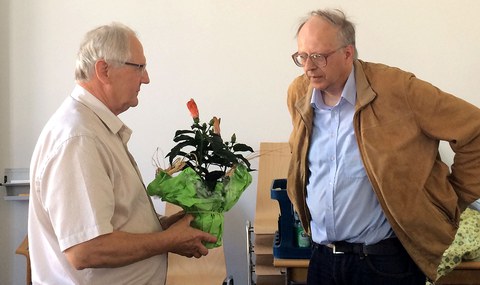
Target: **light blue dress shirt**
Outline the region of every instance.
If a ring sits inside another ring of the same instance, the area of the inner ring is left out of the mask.
[[[472,210],[480,211],[480,199],[477,200],[470,205],[469,208],[474,209]]]
[[[307,186],[307,197],[306,201],[312,216],[311,227],[313,241],[320,244],[326,244],[338,241],[372,244],[395,235],[381,208],[367,176],[360,155],[353,127],[353,118],[355,110],[356,88],[353,68],[342,92],[341,98],[336,106],[331,107],[324,104],[321,91],[314,89],[311,103],[314,110],[313,128],[308,156],[308,164],[310,171],[310,175]]]

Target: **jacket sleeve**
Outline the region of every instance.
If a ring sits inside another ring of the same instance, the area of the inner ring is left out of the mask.
[[[411,76],[406,80],[407,96],[407,100],[421,129],[426,135],[438,140],[447,141],[455,154],[449,178],[451,184],[457,193],[461,210],[464,210],[467,206],[480,197],[480,109],[473,105],[459,98],[445,92],[428,83]]]

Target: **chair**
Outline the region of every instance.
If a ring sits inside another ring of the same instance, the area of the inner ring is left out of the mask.
[[[28,236],[25,236],[24,240],[22,242],[16,250],[15,253],[20,255],[24,255],[26,258],[26,284],[28,285],[32,284],[31,279],[31,270],[29,253],[28,244]]]

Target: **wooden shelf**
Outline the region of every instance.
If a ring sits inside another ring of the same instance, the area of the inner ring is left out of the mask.
[[[9,201],[29,201],[29,187],[30,185],[28,177],[29,175],[29,168],[6,168],[5,170],[4,179],[3,183],[0,183],[0,187],[1,186],[5,187],[6,195],[4,196],[4,200]]]
[[[29,186],[30,185],[29,182],[22,182],[18,183],[0,183],[0,186],[9,187],[25,186]]]
[[[15,196],[6,196],[5,195],[4,200],[9,201],[27,201],[29,200],[29,196],[28,195],[22,196],[24,195],[17,195]]]

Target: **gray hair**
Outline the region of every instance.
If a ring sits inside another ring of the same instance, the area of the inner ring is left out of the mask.
[[[353,23],[348,20],[344,12],[338,9],[332,10],[316,10],[309,13],[307,17],[302,20],[297,30],[296,37],[302,28],[309,19],[313,17],[318,17],[323,19],[330,23],[333,26],[339,28],[339,39],[344,46],[351,45],[354,47],[354,58],[357,59],[358,53],[356,48],[355,33],[355,27]]]
[[[109,63],[116,65],[128,61],[131,55],[130,52],[130,37],[136,36],[136,33],[128,27],[119,23],[111,23],[113,24],[101,26],[90,31],[86,34],[81,44],[77,55],[75,73],[75,79],[78,81],[89,81],[94,72],[95,64],[99,59],[102,59]]]

